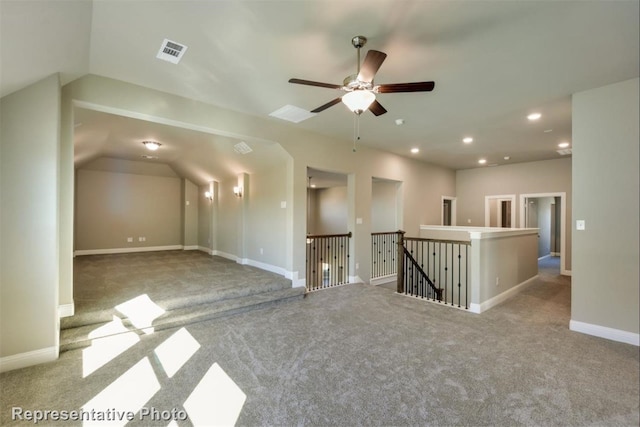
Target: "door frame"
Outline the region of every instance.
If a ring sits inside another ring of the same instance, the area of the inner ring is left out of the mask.
[[[450,196],[442,196],[441,201],[441,225],[444,225],[444,201],[447,200],[451,201],[451,208],[450,212],[451,216],[451,226],[455,226],[457,225],[456,218],[456,207],[457,201],[456,197]]]
[[[510,217],[511,221],[511,228],[516,228],[516,208],[515,210],[516,202],[516,194],[509,194],[507,195],[493,195],[485,196],[485,227],[490,227],[490,201],[495,200],[499,202],[505,200],[511,202],[511,213]],[[502,206],[498,205],[498,215],[499,221],[501,221],[500,217],[501,207]]]
[[[571,275],[571,273],[566,267],[566,229],[567,231],[566,222],[567,213],[566,198],[566,192],[550,192],[546,193],[534,193],[520,194],[519,199],[520,220],[519,224],[521,229],[525,227],[525,205],[527,198],[560,197],[560,237],[561,241],[560,248],[560,269],[562,275]]]

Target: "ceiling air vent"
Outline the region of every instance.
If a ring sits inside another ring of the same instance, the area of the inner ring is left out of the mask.
[[[291,105],[287,105],[269,114],[269,116],[277,118],[295,123],[298,123],[316,115],[316,114],[295,106]]]
[[[561,155],[567,155],[572,154],[572,149],[570,148],[565,149],[557,150],[557,152]]]
[[[156,57],[159,59],[167,61],[176,64],[180,61],[187,49],[187,46],[175,42],[165,38]]]
[[[244,141],[241,141],[241,142],[234,145],[234,150],[236,153],[243,154],[247,154],[253,151]]]

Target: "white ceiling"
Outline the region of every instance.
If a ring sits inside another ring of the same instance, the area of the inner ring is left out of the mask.
[[[392,0],[343,1],[182,1],[84,0],[14,1],[0,0],[1,63],[0,92],[3,96],[55,72],[60,72],[64,84],[88,72],[183,96],[267,119],[269,113],[289,103],[309,111],[340,95],[336,90],[288,84],[291,77],[338,84],[356,70],[356,52],[349,40],[359,34],[370,39],[364,49],[376,49],[389,54],[376,76],[376,84],[432,80],[437,82],[433,93],[379,94],[377,99],[389,112],[377,118],[367,111],[360,117],[361,143],[456,169],[478,167],[477,159],[484,156],[490,165],[557,158],[557,143],[571,140],[571,94],[639,76],[639,1],[414,1]],[[197,154],[198,147],[183,147],[184,134],[167,126],[103,117],[104,113],[88,112],[77,129],[77,159],[84,160],[100,155],[130,158],[141,155],[126,142],[155,131],[161,140],[175,139],[175,150],[188,149],[197,151],[192,157],[184,156],[177,169],[201,168],[209,178],[237,171],[223,162],[196,161],[210,157]],[[352,142],[355,116],[339,104],[295,126]],[[175,65],[154,58],[165,37],[189,46],[181,64]],[[216,153],[236,142],[218,136]],[[528,122],[525,115],[538,110],[543,116],[537,123]],[[460,140],[465,136],[474,136],[474,143],[465,146]],[[418,155],[408,154],[411,147],[421,148]],[[403,127],[395,124],[397,118],[405,119]],[[210,146],[203,137],[199,147]]]

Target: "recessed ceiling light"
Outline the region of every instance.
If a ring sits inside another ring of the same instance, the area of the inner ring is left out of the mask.
[[[404,119],[396,119],[395,122],[396,125],[400,126],[404,124]]]
[[[558,147],[562,148],[566,148],[570,146],[571,145],[567,142],[562,142],[558,144]]]
[[[316,188],[316,184],[311,184],[310,187],[312,188]]]
[[[541,118],[541,114],[539,113],[532,113],[527,116],[528,120],[533,121],[537,120]]]
[[[510,156],[504,156],[504,160],[510,160]]]
[[[463,137],[463,142],[466,144],[472,143],[473,142],[473,138],[471,137],[465,137],[464,139]]]
[[[156,151],[161,145],[160,143],[153,141],[143,141],[142,143],[144,144],[146,148],[152,151]]]
[[[412,148],[410,151],[415,154],[419,152],[420,151],[419,148]]]
[[[546,133],[549,133],[553,131],[553,129],[547,129],[542,132]]]
[[[150,160],[158,159],[158,157],[157,156],[147,155],[141,155],[141,157],[145,159]]]
[[[477,163],[482,164],[484,164],[488,161],[485,159],[481,159],[477,161],[479,162]]]

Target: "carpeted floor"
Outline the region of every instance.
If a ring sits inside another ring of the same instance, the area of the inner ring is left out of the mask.
[[[57,362],[1,374],[0,425],[33,425],[33,421],[11,422],[12,407],[28,410],[72,410],[97,408],[171,410],[187,412],[190,419],[172,424],[272,426],[437,425],[502,426],[525,425],[548,426],[618,425],[639,426],[639,348],[569,331],[570,309],[570,280],[546,272],[523,292],[480,316],[399,295],[386,288],[357,284],[311,293],[305,299],[287,304],[147,335],[83,378],[83,369],[92,351],[74,350],[63,353]],[[169,425],[169,420],[154,421],[137,413],[131,425]],[[173,364],[163,355],[167,347],[173,350]]]

